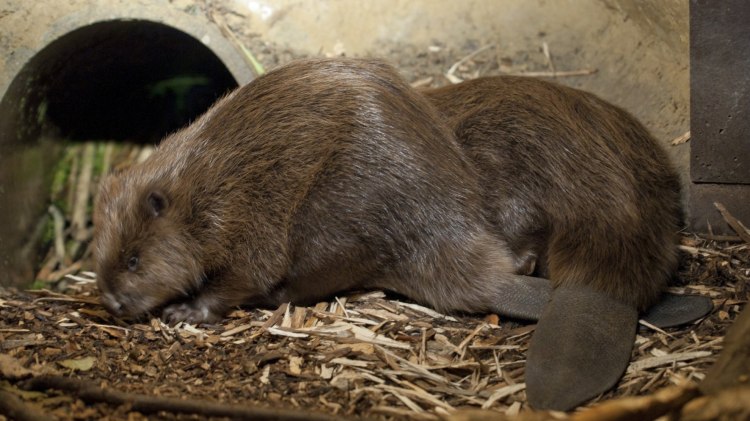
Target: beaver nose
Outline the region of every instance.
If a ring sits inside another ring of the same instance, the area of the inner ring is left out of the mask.
[[[111,313],[116,316],[121,316],[123,313],[123,306],[112,294],[108,293],[103,293],[101,296],[101,302],[107,310]]]

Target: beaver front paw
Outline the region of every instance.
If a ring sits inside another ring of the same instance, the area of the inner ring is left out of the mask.
[[[171,325],[181,322],[185,322],[190,324],[209,323],[217,322],[223,316],[214,312],[207,306],[197,301],[189,301],[170,305],[165,308],[162,313],[162,319]]]

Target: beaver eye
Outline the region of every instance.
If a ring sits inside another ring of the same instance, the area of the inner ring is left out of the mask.
[[[138,266],[139,260],[137,256],[131,256],[127,263],[128,269],[129,271],[134,272],[137,270]]]

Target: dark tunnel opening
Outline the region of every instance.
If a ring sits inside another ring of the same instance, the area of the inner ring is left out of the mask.
[[[141,20],[113,20],[89,25],[71,32],[49,44],[31,60],[15,83],[20,83],[25,89],[20,90],[22,95],[16,103],[25,108],[23,125],[44,125],[55,129],[60,136],[74,140],[101,139],[153,142],[188,123],[204,112],[214,101],[237,84],[234,78],[223,63],[207,46],[184,32],[163,24]]]

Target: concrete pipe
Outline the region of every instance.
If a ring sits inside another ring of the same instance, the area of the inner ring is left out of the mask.
[[[6,61],[0,61],[0,250],[0,286],[25,285],[32,281],[36,247],[31,238],[47,204],[51,170],[61,150],[59,139],[107,139],[152,142],[200,114],[220,95],[235,86],[246,83],[253,77],[251,67],[236,47],[222,35],[221,29],[200,11],[182,10],[167,1],[112,0],[108,1],[76,0],[66,2],[10,0],[0,11],[3,35],[0,39],[0,54]],[[158,90],[162,84],[180,79],[194,82],[189,101],[182,100],[177,104],[174,97]]]

